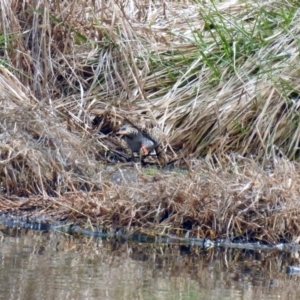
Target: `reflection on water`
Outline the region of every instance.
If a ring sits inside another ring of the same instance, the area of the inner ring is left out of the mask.
[[[204,252],[197,247],[144,244],[116,240],[112,241],[106,241],[83,237],[77,238],[53,232],[37,232],[4,228],[0,228],[1,239],[0,244],[0,299],[143,299],[288,299],[299,299],[300,290],[299,277],[287,275],[284,270],[289,264],[300,265],[299,261],[290,254],[283,254],[272,252],[254,252],[238,250],[211,249]]]

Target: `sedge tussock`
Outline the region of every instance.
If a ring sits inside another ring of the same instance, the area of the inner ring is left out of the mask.
[[[156,2],[130,1],[121,4],[117,0],[99,1],[29,1],[25,2],[0,0],[1,11],[0,62],[0,156],[1,195],[35,197],[66,199],[66,204],[62,210],[65,215],[76,205],[74,195],[81,199],[83,191],[92,197],[73,211],[72,217],[76,219],[79,212],[86,216],[90,213],[102,224],[109,226],[116,220],[125,227],[138,226],[146,228],[153,226],[166,232],[169,222],[176,228],[190,230],[197,236],[248,235],[276,241],[282,239],[285,226],[295,227],[297,206],[298,166],[296,162],[299,156],[300,131],[299,126],[299,49],[296,38],[299,34],[300,9],[295,1],[267,2],[247,1],[160,1]],[[118,186],[108,180],[107,162],[126,161],[128,156],[120,138],[114,136],[123,119],[137,115],[153,120],[164,132],[167,138],[164,147],[167,162],[185,161],[189,168],[189,175],[167,175],[166,180],[151,181],[138,172],[135,176],[138,186]],[[203,158],[215,165],[205,171],[194,169],[193,162]],[[93,117],[97,117],[100,135],[92,131]],[[234,153],[245,160],[235,162]],[[288,238],[292,240],[297,238],[292,231]],[[268,161],[271,166],[268,172],[264,168]],[[105,199],[105,204],[98,204],[99,199]]]
[[[278,243],[284,241],[296,241],[298,237],[298,230],[293,224],[299,221],[299,196],[300,170],[299,165],[294,164],[283,158],[276,161],[266,161],[262,171],[261,165],[252,160],[231,156],[226,166],[216,168],[205,162],[195,162],[188,173],[165,171],[153,176],[138,176],[139,180],[133,182],[125,180],[120,184],[114,184],[103,175],[101,191],[87,192],[71,192],[59,197],[44,197],[41,205],[40,197],[35,196],[29,199],[24,206],[29,207],[39,205],[44,207],[43,213],[51,216],[55,211],[56,217],[65,218],[81,223],[87,216],[95,228],[103,228],[112,229],[122,227],[147,233],[152,232],[159,234],[174,234],[213,238],[221,237],[255,239],[264,242]],[[20,205],[15,201],[10,209]],[[2,201],[0,206],[4,207],[7,202]]]

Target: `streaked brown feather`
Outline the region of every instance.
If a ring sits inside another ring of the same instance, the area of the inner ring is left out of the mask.
[[[155,149],[155,151],[160,144],[162,139],[163,134],[161,129],[157,126],[152,126],[148,124],[146,126],[146,122],[144,119],[140,119],[139,122],[135,122],[135,121],[128,118],[124,118],[124,125],[120,128],[119,134],[123,135],[126,142],[133,152],[138,152],[141,150],[150,152]]]

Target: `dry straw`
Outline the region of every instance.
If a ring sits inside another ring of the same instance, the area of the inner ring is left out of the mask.
[[[297,240],[298,164],[288,161],[297,159],[299,154],[299,48],[297,42],[300,12],[296,1],[219,1],[161,1],[156,3],[141,1],[29,1],[25,2],[0,0],[1,10],[0,35],[0,117],[0,167],[2,207],[16,209],[8,201],[12,195],[34,197],[25,204],[41,208],[78,214],[106,226],[117,224],[127,227],[155,228],[159,231],[189,230],[197,236],[248,235],[272,241],[283,239]],[[96,111],[109,114],[114,125],[124,116],[138,114],[156,121],[168,136],[167,153],[170,160],[184,160],[190,171],[186,174],[162,173],[166,180],[140,182],[117,186],[111,181],[105,168],[105,156],[112,146],[112,141],[91,131],[92,114]],[[209,166],[205,172],[198,166],[196,173],[191,160],[205,158]],[[271,169],[267,173],[264,168],[270,161]],[[235,160],[241,154],[245,159]]]

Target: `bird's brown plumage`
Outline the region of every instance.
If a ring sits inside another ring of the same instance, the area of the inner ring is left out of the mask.
[[[138,123],[125,117],[124,123],[121,127],[118,133],[121,134],[132,152],[136,152],[140,153],[141,151],[145,155],[149,154],[152,150],[156,150],[157,154],[157,149],[162,142],[163,132],[159,127],[155,125],[147,126],[144,120],[142,119]]]

